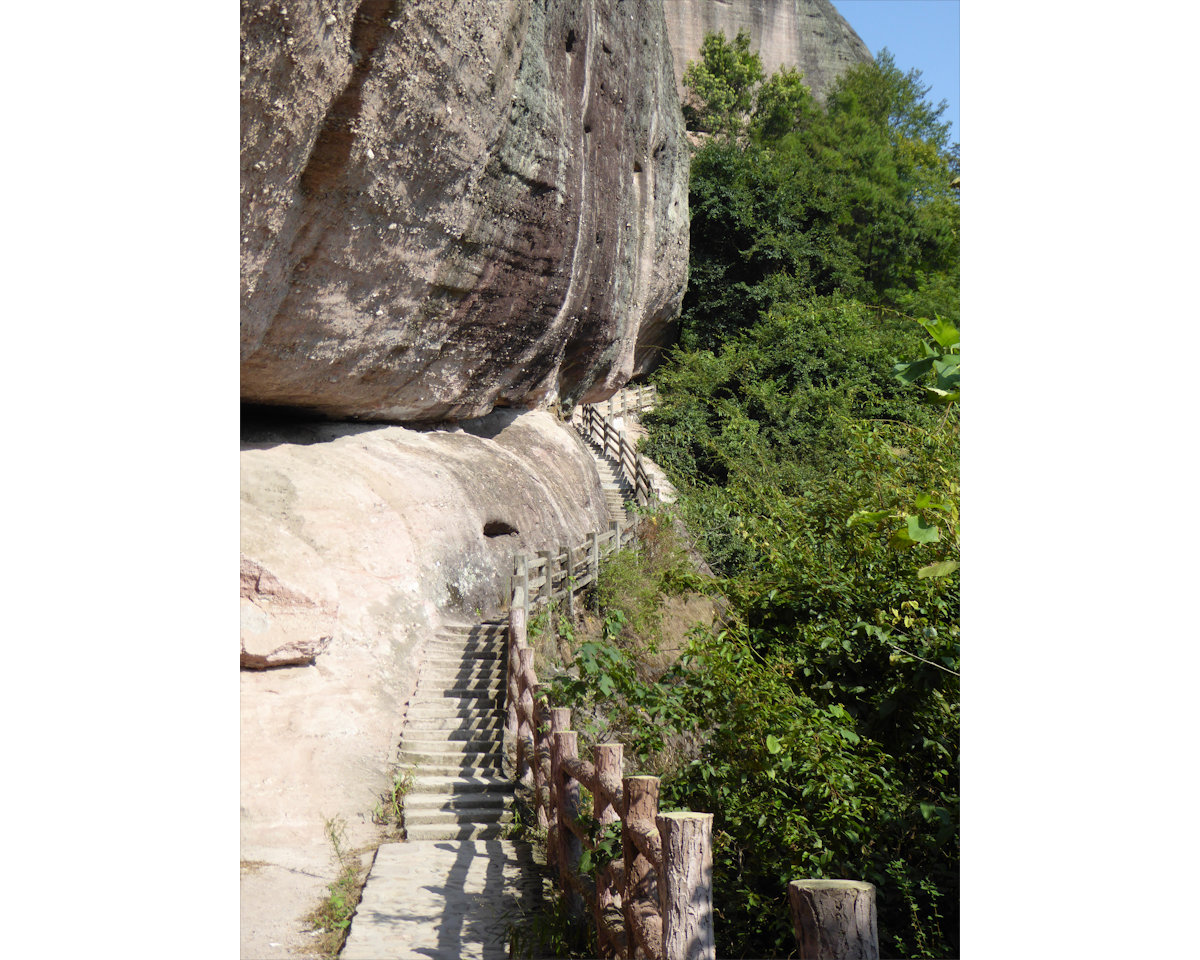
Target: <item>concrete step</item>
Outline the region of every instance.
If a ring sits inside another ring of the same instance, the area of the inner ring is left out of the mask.
[[[411,731],[406,731],[400,748],[411,753],[468,754],[490,754],[500,750],[500,738],[459,739],[434,739],[426,736],[420,739],[410,738]]]
[[[398,752],[398,762],[403,766],[415,766],[419,773],[474,776],[478,773],[488,776],[499,774],[503,754],[497,750],[467,752],[412,750],[402,746]]]
[[[492,643],[482,643],[478,641],[470,640],[461,642],[453,640],[431,640],[425,642],[425,652],[431,656],[459,656],[463,654],[484,653],[500,653],[504,648],[503,640]]]
[[[475,642],[490,643],[497,643],[502,641],[506,638],[508,629],[506,625],[494,629],[474,631],[467,633],[454,631],[436,630],[429,639],[444,642],[469,643]]]
[[[419,686],[430,686],[435,685],[448,687],[463,686],[476,686],[480,684],[497,685],[507,683],[507,677],[505,672],[501,670],[472,671],[468,669],[455,670],[439,668],[439,669],[422,671],[419,681]]]
[[[444,740],[473,740],[494,736],[500,738],[504,728],[504,719],[499,715],[488,714],[473,718],[465,718],[453,716],[439,717],[410,717],[405,726],[404,738],[424,738],[436,737]]]
[[[513,792],[513,782],[506,778],[494,776],[482,776],[469,778],[440,774],[430,774],[418,773],[413,780],[409,795],[418,794],[456,795],[469,794],[504,794]]]
[[[498,699],[487,696],[444,696],[436,692],[429,695],[415,696],[410,705],[409,716],[414,717],[476,716],[484,714],[505,715],[503,707]]]
[[[494,717],[504,718],[505,710],[494,705],[472,701],[464,704],[454,700],[438,697],[427,699],[410,701],[407,713],[407,719],[433,719],[456,718],[473,720]]]
[[[411,827],[406,826],[405,830],[408,841],[447,840],[495,840],[503,838],[507,829],[507,824],[416,824]]]
[[[418,776],[457,778],[468,778],[466,782],[499,777],[503,773],[499,763],[490,763],[483,765],[475,765],[449,762],[439,763],[422,760],[413,765]],[[403,764],[412,763],[412,758],[401,755],[399,760]]]
[[[460,662],[478,660],[482,661],[503,659],[503,652],[501,648],[489,649],[480,648],[472,649],[459,649],[448,647],[438,647],[431,644],[426,647],[426,653],[429,658],[458,660]]]
[[[501,793],[480,793],[453,795],[435,794],[410,794],[404,798],[404,809],[414,811],[430,810],[437,811],[471,811],[486,813],[502,809],[506,809],[511,799],[511,794]]]
[[[467,706],[473,706],[478,705],[473,701],[499,703],[500,689],[496,688],[450,688],[442,689],[436,688],[420,691],[414,695],[413,701],[418,703],[423,701],[427,702],[440,700],[461,701]]]
[[[461,811],[417,808],[412,810],[405,810],[404,823],[407,828],[417,825],[443,825],[456,827],[473,824],[504,824],[512,822],[514,816],[510,810],[499,808],[480,808],[476,810]]]
[[[482,670],[504,671],[505,664],[493,658],[469,658],[465,659],[461,656],[431,656],[424,658],[423,666],[428,669],[441,670],[454,670],[464,668],[477,671]]]
[[[498,697],[506,686],[498,682],[475,681],[460,684],[454,683],[444,686],[440,683],[433,683],[423,684],[418,687],[417,695],[432,697],[437,696],[455,698]]]

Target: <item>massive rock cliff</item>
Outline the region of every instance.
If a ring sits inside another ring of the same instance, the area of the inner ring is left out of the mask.
[[[242,8],[242,397],[246,402],[302,408],[332,417],[403,421],[463,419],[485,414],[496,405],[524,406],[603,397],[652,364],[677,314],[687,276],[687,153],[660,0],[346,0],[244,0]]]
[[[751,48],[760,52],[764,71],[769,75],[784,65],[798,68],[816,98],[822,101],[832,82],[853,64],[872,60],[868,48],[828,0],[663,0],[669,38],[673,52],[676,78],[679,82],[688,61],[697,59],[704,36],[711,32],[723,32],[731,39],[743,28],[751,36]]]

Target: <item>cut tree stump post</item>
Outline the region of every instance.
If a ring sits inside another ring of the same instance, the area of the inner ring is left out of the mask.
[[[800,960],[879,960],[874,884],[858,881],[834,879],[793,880],[789,885],[789,904]]]
[[[715,945],[712,903],[712,850],[711,841],[713,813],[674,812],[657,815],[656,822],[662,842],[662,869],[660,889],[660,910],[662,918],[662,947],[664,960],[715,960]]]

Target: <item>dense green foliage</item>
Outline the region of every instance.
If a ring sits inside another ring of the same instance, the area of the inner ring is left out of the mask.
[[[773,302],[835,292],[911,310],[930,304],[943,312],[955,307],[944,286],[958,287],[958,204],[951,182],[957,174],[957,148],[947,147],[948,125],[939,121],[945,105],[929,106],[917,71],[901,72],[885,49],[874,64],[854,67],[834,87],[823,110],[793,70],[781,71],[747,93],[745,76],[762,76],[756,55],[747,51],[745,34],[732,43],[711,36],[704,47],[713,62],[688,74],[705,82],[693,92],[693,125],[716,132],[694,156],[691,177],[692,247],[689,286],[685,297],[681,340],[686,348],[715,347],[749,325]]]
[[[673,678],[688,715],[709,730],[701,755],[664,784],[664,798],[717,813],[717,876],[723,910],[718,936],[721,955],[786,955],[793,947],[784,898],[787,881],[804,875],[867,879],[878,887],[881,945],[888,957],[957,956],[959,586],[958,581],[958,250],[957,153],[917,71],[902,74],[887,51],[841,78],[822,109],[791,70],[763,79],[732,106],[708,99],[734,61],[739,79],[758,68],[744,42],[709,39],[702,86],[693,88],[693,127],[713,131],[691,166],[692,258],[680,347],[658,373],[661,405],[648,417],[648,450],[681,491],[680,509],[720,581],[729,609],[723,631],[698,642]]]
[[[881,950],[889,957],[950,957],[958,955],[959,551],[959,362],[957,153],[917,71],[899,72],[887,51],[841,78],[821,107],[792,70],[766,78],[744,35],[733,42],[711,36],[686,76],[693,89],[688,123],[709,135],[691,165],[691,268],[679,346],[656,374],[660,404],[647,416],[646,452],[665,469],[680,493],[677,509],[715,574],[722,613],[710,631],[695,633],[685,655],[662,675],[638,669],[636,652],[619,642],[622,624],[648,608],[644,588],[633,605],[609,589],[606,638],[584,644],[560,692],[574,702],[610,704],[643,762],[686,732],[694,744],[663,777],[662,806],[713,811],[718,948],[720,956],[789,956],[795,948],[786,907],[786,883],[799,877],[848,877],[877,886]],[[656,583],[652,571],[639,578],[636,553],[614,566],[627,584]]]

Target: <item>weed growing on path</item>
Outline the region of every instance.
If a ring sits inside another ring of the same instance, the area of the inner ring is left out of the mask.
[[[345,822],[339,817],[325,819],[325,834],[333,849],[339,870],[336,879],[328,885],[328,896],[305,919],[312,929],[321,934],[315,945],[322,957],[335,958],[343,946],[366,879],[366,872],[357,855],[345,849]]]
[[[394,773],[391,785],[380,797],[380,801],[372,810],[372,822],[385,828],[385,835],[399,840],[403,835],[404,826],[403,809],[404,800],[414,783],[416,772],[416,766]]]

